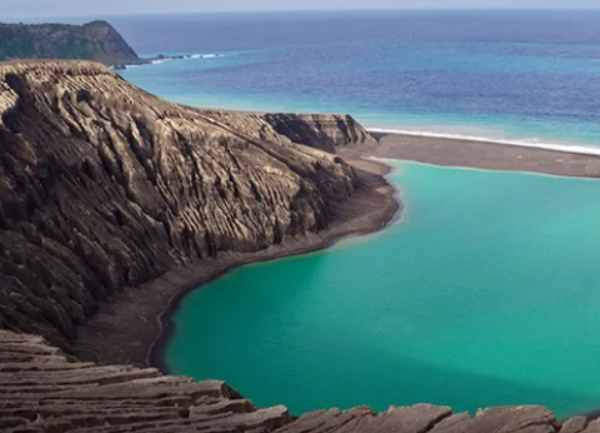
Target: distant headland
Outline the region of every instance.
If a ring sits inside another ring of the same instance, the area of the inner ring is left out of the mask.
[[[0,23],[0,61],[31,59],[91,60],[99,62],[114,69],[124,69],[128,66],[147,64],[159,61],[192,58],[200,55],[184,55],[170,56],[160,55],[150,58],[141,58],[116,29],[108,21],[98,20],[81,25],[64,24],[56,23],[30,24],[14,24]]]

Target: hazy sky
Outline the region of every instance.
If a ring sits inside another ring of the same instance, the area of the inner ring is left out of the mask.
[[[299,1],[287,0],[0,0],[0,6],[4,6],[0,15],[0,20],[11,18],[109,15],[142,13],[239,11],[260,10],[285,10],[350,9],[433,8],[473,8],[492,7],[515,8],[600,8],[600,0],[303,0]]]

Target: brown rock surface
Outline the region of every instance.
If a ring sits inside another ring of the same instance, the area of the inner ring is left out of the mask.
[[[313,115],[275,114],[265,114],[265,118],[279,134],[286,136],[293,142],[311,146],[334,154],[337,146],[360,145],[366,145],[375,146],[377,143],[373,136],[369,133],[349,115]]]
[[[242,129],[255,138],[263,140],[279,142],[283,141],[296,143],[333,153],[339,148],[359,146],[363,149],[377,146],[377,140],[368,132],[350,115],[320,114],[263,113],[242,112],[219,110],[203,110],[204,113],[214,120],[232,127]]]
[[[329,227],[337,207],[356,191],[357,178],[353,170],[339,158],[309,147],[298,145],[276,132],[263,115],[196,110],[171,104],[147,94],[98,64],[86,62],[30,62],[0,64],[0,327],[44,336],[65,349],[75,335],[75,326],[94,313],[99,302],[108,300],[127,286],[135,286],[164,274],[167,270],[224,252],[252,252]],[[321,137],[332,133],[330,127]]]
[[[151,280],[191,264],[210,262],[206,272],[219,272],[215,257],[225,255],[234,265],[249,254],[269,255],[272,248],[288,243],[301,251],[317,237],[316,245],[350,231],[371,230],[381,205],[392,211],[390,189],[380,177],[363,173],[372,162],[355,162],[356,171],[337,156],[325,152],[336,146],[374,144],[368,134],[349,117],[321,115],[308,116],[252,114],[187,108],[164,102],[132,86],[105,67],[85,62],[30,62],[0,64],[0,329],[0,360],[0,432],[39,432],[221,432],[339,433],[343,432],[456,433],[571,433],[600,431],[598,422],[577,416],[561,425],[550,411],[538,406],[504,407],[480,411],[476,417],[425,404],[390,409],[380,415],[365,407],[316,411],[296,418],[283,406],[260,409],[219,380],[196,383],[187,378],[165,376],[155,369],[77,361],[61,349],[71,350],[76,328],[96,312],[100,303],[113,299],[130,286],[152,284]],[[352,209],[353,200],[362,194],[377,197],[359,209]],[[160,308],[173,294],[165,289],[154,298]],[[351,222],[351,229],[333,229],[341,214]],[[127,292],[133,304],[142,293]],[[357,150],[351,147],[344,155],[350,156]]]
[[[194,383],[191,379],[161,375],[156,369],[139,369],[127,366],[101,366],[89,363],[82,363],[66,356],[58,349],[52,347],[39,337],[0,330],[0,432],[71,432],[104,433],[147,432],[207,432],[232,433],[236,432],[327,433],[548,433],[588,431],[597,432],[596,422],[587,423],[585,418],[575,418],[564,423],[562,427],[548,410],[535,406],[505,407],[488,409],[480,412],[473,418],[467,414],[453,415],[450,408],[422,404],[411,407],[391,408],[384,413],[377,414],[365,407],[342,411],[336,409],[313,412],[297,418],[290,415],[284,406],[259,409],[223,382],[209,381]]]

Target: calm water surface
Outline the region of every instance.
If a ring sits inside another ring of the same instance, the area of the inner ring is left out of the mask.
[[[395,162],[396,171],[389,179],[399,185],[407,207],[401,222],[378,234],[352,239],[320,253],[246,266],[186,296],[174,318],[175,332],[166,350],[166,361],[172,372],[202,379],[223,378],[260,405],[286,404],[296,413],[324,407],[346,407],[368,404],[381,411],[390,406],[429,402],[453,406],[458,411],[503,404],[544,404],[563,416],[600,406],[600,286],[598,282],[600,257],[600,181],[446,168]]]

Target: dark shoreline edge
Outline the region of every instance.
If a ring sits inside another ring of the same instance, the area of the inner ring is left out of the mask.
[[[81,360],[112,364],[131,364],[157,367],[164,372],[168,371],[163,359],[163,352],[174,329],[169,317],[176,312],[182,298],[189,292],[239,266],[326,249],[344,237],[375,232],[386,226],[400,206],[398,191],[386,193],[394,203],[394,211],[391,215],[373,207],[373,202],[378,200],[379,206],[390,206],[383,197],[366,187],[360,198],[351,198],[349,208],[342,211],[334,223],[323,232],[300,239],[286,240],[283,244],[253,253],[235,255],[224,253],[216,261],[204,260],[170,272],[141,286],[144,293],[137,293],[135,288],[128,290],[108,305],[103,306],[97,315],[79,328],[74,348],[77,355]],[[354,146],[338,148],[338,154],[365,175],[381,187],[394,188],[383,177],[393,169],[385,160],[411,161],[440,166],[499,171],[514,171],[573,177],[600,178],[600,157],[533,148],[527,148],[488,142],[476,142],[447,138],[425,137],[397,134],[376,134],[379,144],[375,146]],[[367,215],[367,221],[361,221],[362,215]]]
[[[167,344],[176,330],[176,326],[172,319],[180,307],[182,300],[193,291],[201,288],[205,285],[241,267],[251,264],[268,262],[280,259],[309,254],[325,250],[348,238],[369,235],[385,229],[400,219],[404,206],[399,197],[400,191],[391,183],[387,182],[387,175],[395,171],[393,167],[381,161],[370,161],[384,168],[385,172],[377,175],[384,178],[388,188],[393,189],[392,197],[396,204],[395,209],[386,212],[385,217],[378,226],[367,229],[352,230],[324,238],[323,240],[298,251],[276,253],[269,257],[252,257],[224,267],[206,279],[184,287],[172,297],[164,311],[156,318],[159,328],[157,337],[147,350],[146,365],[156,368],[164,374],[171,374],[165,360],[165,352]]]
[[[337,209],[335,219],[328,228],[317,234],[310,234],[299,239],[288,239],[281,244],[258,252],[237,254],[224,253],[217,259],[202,260],[174,270],[137,288],[129,288],[123,294],[102,307],[95,316],[78,328],[78,336],[74,343],[75,354],[79,359],[107,364],[131,364],[159,369],[163,373],[169,373],[164,357],[165,349],[175,329],[171,318],[178,308],[182,299],[189,293],[241,266],[320,251],[328,248],[347,237],[365,235],[382,230],[400,217],[403,207],[399,197],[399,190],[385,178],[394,168],[382,161],[363,159],[367,154],[341,151],[340,156],[353,166],[359,178],[359,187],[356,194]]]
[[[258,252],[249,257],[234,262],[215,271],[207,277],[197,279],[192,283],[182,284],[170,298],[165,308],[152,321],[159,326],[154,339],[150,344],[146,344],[145,360],[142,364],[153,366],[168,374],[168,368],[164,359],[165,349],[175,327],[171,320],[172,316],[177,310],[181,301],[190,291],[198,289],[203,285],[241,266],[298,255],[307,254],[325,249],[350,236],[358,236],[376,232],[386,227],[401,217],[403,206],[399,196],[400,190],[385,180],[384,175],[389,174],[393,168],[380,159],[389,159],[409,162],[413,161],[445,167],[468,168],[496,171],[519,171],[571,177],[582,177],[594,179],[600,177],[600,157],[509,146],[493,143],[466,143],[466,150],[472,152],[471,144],[481,147],[459,164],[453,164],[451,160],[457,157],[465,158],[463,141],[454,139],[433,139],[395,134],[388,134],[377,137],[385,149],[361,147],[345,149],[339,153],[345,160],[352,163],[361,162],[374,164],[386,168],[384,172],[370,174],[382,179],[390,191],[389,195],[395,205],[393,212],[388,212],[387,218],[380,220],[379,226],[361,230],[344,230],[329,237],[321,238],[307,246],[294,246],[290,249],[273,253]],[[600,409],[577,414],[589,420],[600,418]],[[411,153],[415,146],[423,146],[427,157]],[[511,158],[518,154],[522,158],[525,153],[525,161],[516,161]],[[98,354],[103,348],[96,348],[93,353]],[[477,158],[484,155],[483,162]],[[364,159],[371,157],[378,159]]]

